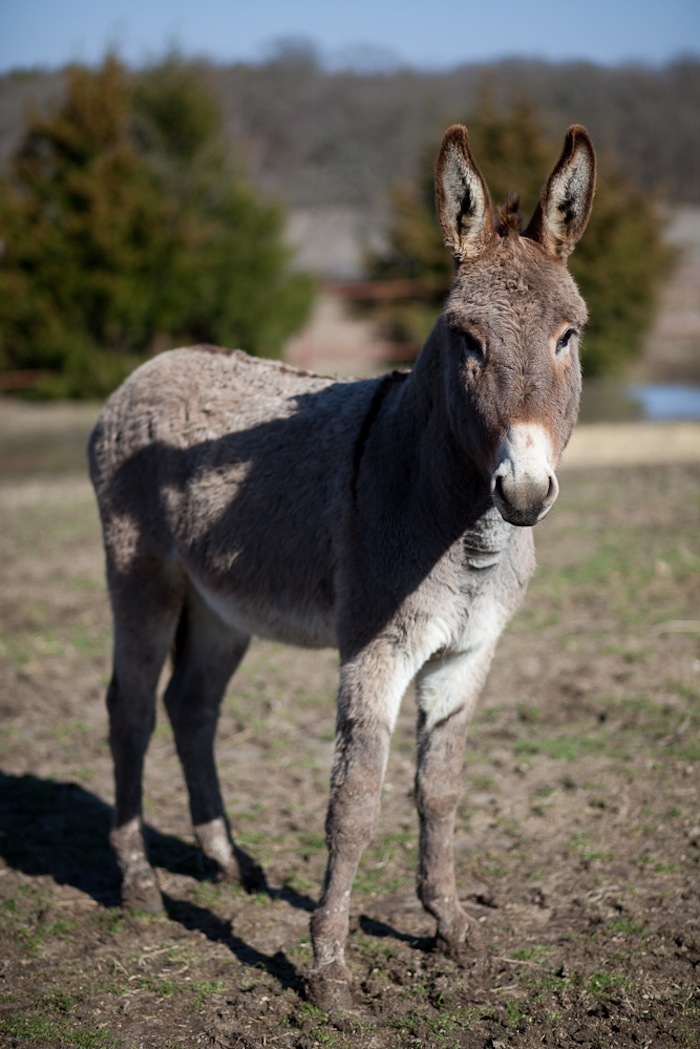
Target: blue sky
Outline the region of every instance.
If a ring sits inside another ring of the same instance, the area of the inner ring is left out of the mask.
[[[348,3],[340,0],[0,0],[0,71],[37,66],[57,67],[69,61],[97,62],[109,46],[114,46],[125,60],[138,64],[161,57],[174,44],[185,54],[203,55],[218,61],[257,60],[270,53],[276,40],[303,37],[315,44],[328,64],[342,64],[362,46],[385,53],[394,61],[424,68],[437,68],[509,55],[535,56],[553,60],[580,58],[608,64],[631,60],[655,65],[682,54],[700,54],[700,0],[585,0],[574,3],[550,0],[358,0]]]

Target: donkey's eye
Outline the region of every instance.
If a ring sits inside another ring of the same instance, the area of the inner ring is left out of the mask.
[[[556,354],[560,355],[567,351],[573,338],[578,334],[575,328],[569,328],[564,333],[557,341],[556,346]]]
[[[485,353],[483,343],[474,335],[470,332],[464,330],[461,334],[463,344],[468,354],[480,360],[484,359]]]

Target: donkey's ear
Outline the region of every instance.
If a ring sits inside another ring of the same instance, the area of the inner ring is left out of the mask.
[[[564,259],[572,252],[585,229],[590,215],[595,187],[595,154],[590,137],[586,129],[579,125],[572,125],[567,131],[561,156],[541,193],[539,201],[525,235],[541,244],[549,255]]]
[[[490,195],[484,180],[474,161],[470,150],[467,129],[460,125],[454,125],[446,131],[436,163],[435,182],[437,212],[446,243],[451,249],[456,259],[473,258],[480,254],[495,235]]]

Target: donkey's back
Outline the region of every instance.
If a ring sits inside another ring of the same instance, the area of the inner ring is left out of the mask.
[[[108,401],[90,441],[90,468],[101,511],[112,589],[135,589],[131,581],[166,563],[172,580],[194,589],[219,612],[224,621],[246,633],[308,646],[337,644],[334,621],[335,572],[341,541],[344,494],[352,485],[353,459],[367,411],[380,380],[339,382],[234,351],[228,354],[205,346],[166,352],[139,368]]]

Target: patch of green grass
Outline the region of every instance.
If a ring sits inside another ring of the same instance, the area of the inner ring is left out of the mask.
[[[478,773],[474,772],[469,775],[469,783],[472,790],[480,792],[490,792],[495,791],[499,788],[497,782],[491,774],[485,773]]]
[[[283,887],[299,894],[315,896],[319,890],[318,882],[297,872],[291,872],[283,878]]]
[[[519,1029],[524,1025],[529,1024],[531,1018],[528,1010],[527,1003],[517,998],[508,998],[505,1003],[505,1015],[507,1027]]]
[[[63,937],[81,928],[81,922],[76,919],[63,916],[56,916],[52,906],[53,898],[51,894],[37,888],[33,883],[22,887],[0,904],[0,930],[20,942],[28,955],[32,957],[39,956],[48,939]]]
[[[99,908],[92,917],[93,924],[106,936],[111,937],[117,936],[125,929],[125,921],[123,908],[119,906],[105,909]]]
[[[544,604],[544,595],[541,604],[536,605],[533,599],[533,607],[528,606],[521,610],[508,625],[505,633],[524,634],[532,634],[540,632],[550,632],[560,625],[560,614],[557,610],[553,610]],[[537,592],[534,581],[529,590],[534,596]]]
[[[519,721],[526,723],[536,724],[542,721],[543,715],[541,709],[534,704],[526,703],[519,703],[516,708]]]
[[[615,859],[615,851],[608,848],[600,847],[600,843],[595,840],[592,831],[586,830],[574,834],[569,840],[568,847],[570,851],[577,854],[586,862],[591,862],[596,860],[604,862],[609,862]]]
[[[560,735],[545,737],[522,738],[515,741],[514,748],[515,755],[519,757],[532,755],[543,754],[555,760],[574,761],[586,756],[609,753],[611,745],[609,740],[603,733],[599,735]]]
[[[370,935],[357,937],[353,945],[354,950],[363,960],[368,967],[376,967],[385,968],[387,963],[395,955],[395,947],[389,938],[383,938]]]
[[[225,988],[225,984],[223,980],[217,980],[209,981],[201,980],[199,981],[193,981],[187,985],[189,990],[194,994],[195,1002],[195,1007],[201,1007],[207,999],[219,993]]]
[[[417,861],[417,836],[415,831],[407,829],[383,834],[370,844],[362,858],[355,882],[357,892],[372,895],[388,895],[398,890],[410,877],[410,871]]]
[[[198,881],[190,888],[190,894],[193,901],[200,907],[207,909],[216,910],[221,903],[224,894],[228,894],[232,888],[239,888],[236,886],[232,886],[222,883],[206,881]]]
[[[300,836],[299,840],[302,847],[309,852],[325,851],[326,843],[325,834],[314,831],[303,831]]]
[[[148,976],[141,976],[137,983],[139,989],[149,991],[153,993],[160,999],[165,999],[173,997],[180,989],[180,985],[171,980],[163,979],[160,977],[153,978]]]
[[[622,974],[617,972],[598,971],[591,974],[588,979],[586,989],[589,994],[595,997],[606,999],[616,995],[621,990],[628,986],[629,982],[628,978]]]
[[[67,658],[77,655],[88,658],[107,656],[111,645],[111,636],[107,630],[101,630],[96,632],[94,628],[82,628],[66,631],[52,629],[35,622],[30,630],[25,627],[14,632],[0,635],[0,655],[8,658],[19,667],[24,667],[48,657],[59,656]]]
[[[72,574],[67,577],[61,576],[62,581],[64,578],[68,587],[78,593],[83,594],[105,593],[106,589],[105,578],[101,575]]]
[[[159,709],[155,726],[151,738],[152,742],[169,742],[174,740],[173,730],[165,712]]]
[[[530,961],[538,963],[542,962],[548,953],[549,949],[545,945],[534,944],[515,950],[512,955],[514,959],[522,961]]]
[[[527,989],[530,1000],[534,1003],[545,1003],[554,996],[554,1005],[559,1005],[561,995],[575,985],[580,985],[582,981],[578,974],[565,973],[560,969],[549,968],[544,966],[544,961],[550,950],[544,945],[534,945],[535,954],[531,960],[533,964],[518,969],[518,978],[523,987]]]
[[[481,1010],[474,1007],[464,1007],[448,1011],[440,1010],[436,1013],[427,1006],[415,1005],[410,1012],[392,1019],[387,1026],[400,1034],[402,1047],[406,1049],[421,1049],[426,1045],[451,1047],[461,1044],[461,1033],[468,1030],[473,1033],[478,1026],[481,1018]]]
[[[397,891],[404,881],[404,877],[393,870],[388,870],[385,861],[381,860],[374,863],[368,856],[361,864],[355,880],[355,888],[358,894],[363,894],[373,896],[385,896]]]
[[[643,922],[636,922],[625,916],[619,916],[610,922],[609,927],[612,931],[631,936],[636,936],[643,935],[646,930],[646,924]]]
[[[111,652],[112,642],[111,630],[96,631],[93,627],[79,629],[72,632],[70,636],[70,643],[78,654],[85,657],[105,657]]]
[[[107,1049],[117,1044],[108,1032],[100,1029],[94,1024],[81,1022],[80,1027],[76,1027],[76,1022],[73,1018],[75,1006],[80,1004],[80,1000],[61,990],[54,990],[45,996],[38,996],[36,1003],[31,1009],[14,1016],[3,1015],[3,1031],[6,1038],[34,1044],[74,1047],[78,1049]]]
[[[476,851],[473,855],[473,860],[484,879],[489,882],[506,877],[509,873],[509,869],[507,865],[501,861],[487,856],[483,856],[479,859],[480,854]]]
[[[35,657],[34,635],[21,632],[0,635],[0,657],[8,658],[19,667],[26,667]]]
[[[673,754],[680,760],[691,764],[700,762],[700,742],[690,742],[680,745],[673,748]]]
[[[552,808],[552,804],[536,803],[532,805],[531,810],[532,814],[539,817],[545,817],[550,809]]]

